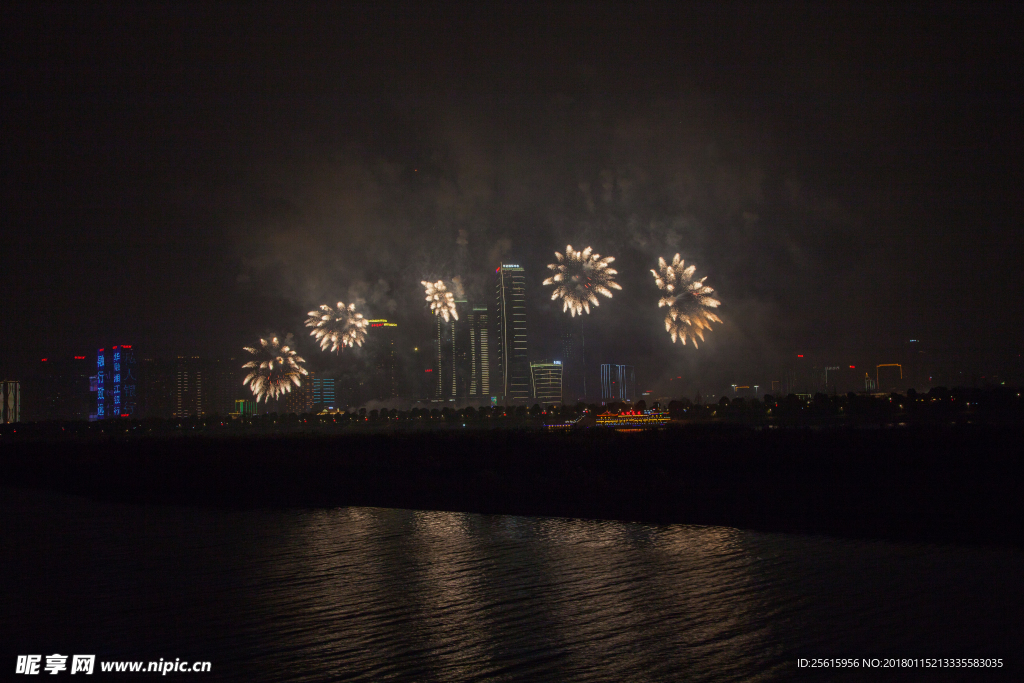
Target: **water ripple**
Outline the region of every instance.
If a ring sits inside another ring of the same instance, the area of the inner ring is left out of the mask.
[[[14,653],[63,651],[96,653],[101,659],[202,658],[214,662],[214,680],[432,680],[455,681],[788,680],[794,676],[797,656],[1009,656],[1022,648],[1024,593],[1019,583],[1024,557],[1020,551],[893,544],[746,532],[736,529],[360,508],[305,511],[218,511],[154,506],[130,507],[37,493],[0,491],[3,519],[0,596],[7,612],[0,635]]]

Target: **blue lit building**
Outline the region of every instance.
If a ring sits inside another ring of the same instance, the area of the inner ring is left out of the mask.
[[[331,409],[336,408],[335,387],[335,379],[331,378],[315,378],[312,380],[313,392],[313,405]]]
[[[601,364],[601,373],[602,401],[623,401],[632,402],[635,397],[635,376],[633,366],[608,364]]]
[[[135,351],[129,344],[97,350],[96,407],[95,420],[109,419],[117,417],[136,417],[138,402],[138,368]]]

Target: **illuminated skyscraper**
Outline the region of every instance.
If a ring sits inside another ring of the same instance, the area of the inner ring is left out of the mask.
[[[465,398],[470,394],[471,374],[471,363],[470,312],[471,308],[465,299],[459,299],[454,302],[460,319],[446,321],[437,317],[436,359],[433,370],[435,377],[434,399],[446,401]]]
[[[470,381],[469,392],[470,397],[487,397],[491,395],[490,365],[489,334],[489,312],[487,306],[473,306],[468,316],[469,340],[470,347],[469,358]]]
[[[433,400],[446,400],[452,392],[453,379],[452,368],[454,337],[455,330],[454,325],[454,320],[445,321],[439,316],[435,316],[436,328],[436,337],[434,341],[435,349],[435,355],[433,371],[433,381],[434,385],[432,395]]]
[[[109,419],[117,417],[136,417],[137,408],[138,369],[134,350],[129,344],[97,350],[97,419]]]
[[[525,403],[531,399],[531,372],[527,354],[527,334],[525,293],[526,285],[525,270],[517,264],[502,264],[496,271],[496,296],[497,366],[501,384],[497,393],[500,399],[506,403],[518,402]]]
[[[562,390],[563,368],[562,362],[558,360],[542,360],[531,363],[532,378],[536,400],[541,403],[562,403]]]
[[[331,378],[314,378],[311,383],[313,390],[313,403],[316,409],[333,409],[336,407],[335,384],[335,379]]]
[[[194,356],[177,356],[175,371],[174,418],[186,418],[191,416],[202,417],[204,413],[204,375],[203,368],[199,358]]]
[[[601,364],[602,401],[633,401],[635,396],[635,376],[633,366],[623,365]]]

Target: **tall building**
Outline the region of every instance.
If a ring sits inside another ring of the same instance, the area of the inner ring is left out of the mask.
[[[177,361],[169,361],[148,357],[142,359],[139,365],[140,382],[139,397],[139,413],[141,417],[166,419],[176,416]]]
[[[94,408],[89,379],[93,373],[93,364],[84,354],[69,357],[49,357],[40,360],[23,381],[22,420],[29,421],[70,420],[87,420]]]
[[[205,402],[203,409],[205,414],[216,414],[225,415],[234,411],[237,400],[252,398],[251,390],[242,384],[244,378],[249,371],[241,367],[243,360],[235,357],[223,357],[210,360],[205,364],[204,387],[204,396]]]
[[[284,395],[279,401],[282,413],[291,413],[300,414],[312,412],[314,404],[314,384],[316,380],[315,372],[310,371],[307,377],[302,378],[302,383],[299,387],[292,386],[291,391]]]
[[[525,269],[515,264],[502,264],[496,271],[496,298],[497,368],[500,380],[498,395],[504,403],[527,402],[531,396],[531,372],[527,354],[526,293]]]
[[[489,334],[489,312],[487,306],[472,306],[467,318],[467,322],[469,338],[469,388],[468,393],[470,397],[489,397],[491,393],[491,386]]]
[[[325,409],[333,409],[337,407],[335,388],[336,390],[335,379],[331,378],[320,378],[314,377],[310,383],[312,387],[313,399],[313,403],[316,408]]]
[[[562,403],[562,396],[563,365],[560,360],[542,360],[531,363],[532,378],[536,400],[541,403]]]
[[[563,390],[564,400],[568,403],[573,403],[587,398],[587,391],[585,369],[584,316],[562,316]]]
[[[433,383],[432,400],[443,400],[447,398],[447,392],[452,382],[450,370],[452,366],[452,349],[454,337],[454,321],[444,321],[442,317],[435,315],[436,335],[434,343]]]
[[[174,418],[202,417],[207,403],[204,399],[204,371],[203,364],[197,356],[178,356],[175,366],[175,379],[174,410],[173,414]]]
[[[370,331],[369,338],[367,343],[372,354],[372,361],[374,369],[374,374],[372,390],[372,397],[378,400],[386,400],[396,398],[400,395],[399,388],[396,344],[397,324],[384,319],[368,320]]]
[[[138,406],[138,367],[134,349],[129,345],[122,345],[98,350],[97,357],[96,375],[97,403],[96,419],[109,419],[117,417],[136,417]]]
[[[602,401],[623,401],[632,402],[635,397],[635,375],[633,366],[623,365],[601,364],[601,373]]]
[[[19,381],[8,380],[0,381],[0,424],[6,424],[21,422],[21,408],[20,385]]]
[[[449,401],[467,398],[471,382],[470,304],[464,299],[454,301],[458,317],[446,321],[438,317],[435,322],[437,331],[435,342],[435,356],[433,369],[434,381],[433,400]]]
[[[236,358],[220,358],[214,359],[181,355],[170,361],[148,357],[142,359],[139,366],[138,413],[141,417],[170,418],[200,417],[215,414],[226,415],[235,411],[235,400],[251,398],[251,391],[241,383],[248,371],[241,367],[241,360]]]

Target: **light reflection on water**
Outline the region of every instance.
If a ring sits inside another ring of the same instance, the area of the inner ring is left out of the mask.
[[[1019,582],[1024,554],[1015,550],[922,546],[755,533],[735,529],[359,508],[303,511],[221,511],[155,506],[124,506],[40,493],[0,490],[3,518],[0,597],[7,611],[0,634],[13,657],[28,652],[96,653],[100,659],[190,658],[212,660],[217,680],[784,680],[794,677],[797,656],[1009,656],[1021,650],[1024,600]]]

